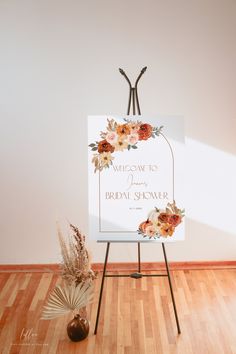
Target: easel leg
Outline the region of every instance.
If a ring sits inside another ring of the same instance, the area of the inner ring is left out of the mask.
[[[140,249],[140,242],[138,242],[138,272],[141,273],[141,264]]]
[[[171,295],[173,305],[174,309],[174,311],[176,322],[178,333],[179,335],[181,332],[178,318],[177,311],[174,296],[174,295],[172,287],[171,279],[170,274],[168,262],[165,249],[164,243],[162,243],[163,252],[164,256],[165,262],[168,278],[169,284]]]
[[[105,276],[107,263],[109,251],[110,246],[110,242],[107,243],[107,244],[105,260],[104,265],[102,279],[100,291],[99,301],[98,306],[97,312],[96,323],[94,332],[95,336],[97,333],[97,329],[99,320],[100,310],[102,299],[104,283]]]

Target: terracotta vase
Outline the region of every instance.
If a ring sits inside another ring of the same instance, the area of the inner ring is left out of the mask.
[[[89,323],[87,319],[83,318],[78,314],[76,315],[75,315],[73,319],[68,323],[67,328],[67,333],[69,337],[72,341],[80,341],[84,339],[88,336],[89,330]]]

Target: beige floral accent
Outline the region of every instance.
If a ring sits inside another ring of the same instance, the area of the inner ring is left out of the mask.
[[[100,154],[99,159],[100,159],[100,163],[103,167],[108,166],[112,163],[112,161],[114,158],[111,154],[110,152],[102,152],[104,153]]]
[[[92,162],[94,163],[95,167],[95,168],[94,172],[98,171],[102,171],[104,167],[105,168],[108,168],[112,163],[112,161],[114,158],[110,152],[104,152],[100,154],[94,154],[93,157]]]
[[[121,137],[117,140],[117,141],[115,145],[114,144],[115,150],[116,151],[122,151],[126,149],[127,149],[128,145],[128,144],[127,140]]]

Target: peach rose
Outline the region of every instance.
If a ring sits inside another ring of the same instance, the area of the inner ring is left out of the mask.
[[[146,231],[145,232],[147,236],[151,237],[155,237],[156,233],[156,230],[154,226],[150,225],[151,226],[146,227]]]
[[[111,144],[114,145],[116,143],[118,136],[115,132],[110,132],[106,134],[106,141]]]
[[[143,222],[139,225],[139,230],[143,233],[147,232],[146,231],[146,228],[153,225],[153,223],[151,221],[147,220]]]
[[[128,136],[128,142],[131,146],[132,145],[136,144],[139,139],[139,138],[138,134],[132,134]]]

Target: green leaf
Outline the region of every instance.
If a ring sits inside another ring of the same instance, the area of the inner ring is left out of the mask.
[[[130,150],[131,146],[132,145],[128,145],[128,148],[126,149]]]
[[[98,148],[96,146],[91,149],[93,151],[97,151]]]
[[[89,147],[93,147],[97,145],[93,143],[92,142],[89,146]]]
[[[139,148],[135,145],[132,145],[133,150],[134,149],[135,149]]]

